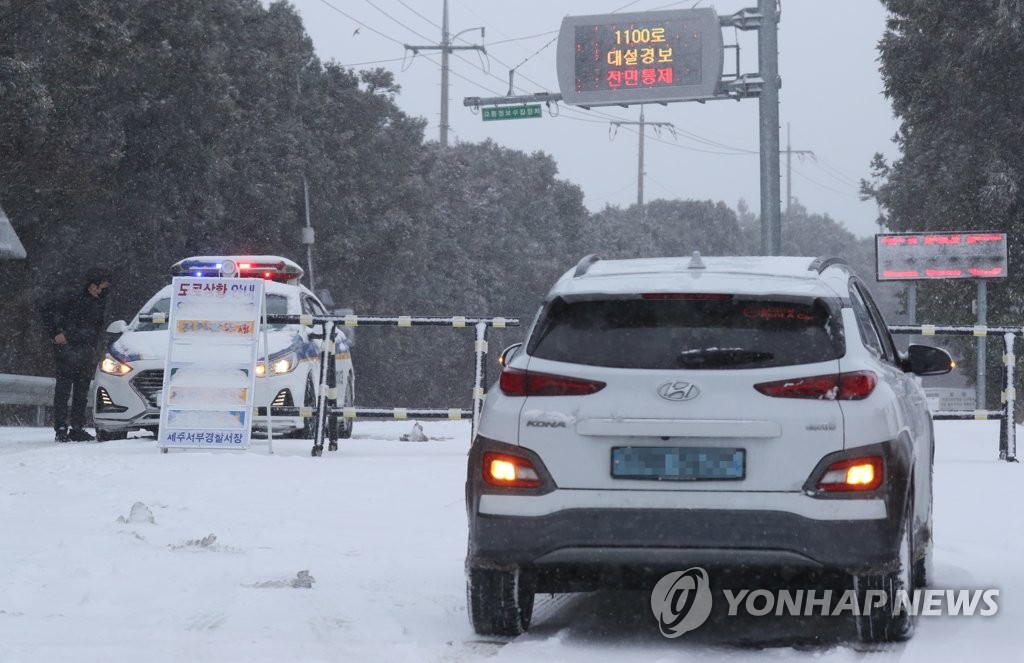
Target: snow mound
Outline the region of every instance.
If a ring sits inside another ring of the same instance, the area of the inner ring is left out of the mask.
[[[155,519],[151,510],[147,505],[140,501],[136,501],[132,506],[128,516],[119,516],[118,523],[144,523],[155,524]]]
[[[315,581],[315,578],[310,574],[308,570],[302,570],[297,573],[295,578],[278,580],[265,581],[256,583],[250,586],[256,588],[285,588],[285,587],[310,589]]]
[[[403,434],[400,438],[401,441],[423,442],[428,441],[428,437],[424,432],[422,427],[419,422],[415,422],[412,429],[409,433]]]

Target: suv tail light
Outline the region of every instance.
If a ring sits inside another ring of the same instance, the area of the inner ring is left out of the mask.
[[[510,396],[551,396],[574,395],[588,395],[598,392],[606,386],[605,382],[528,371],[506,367],[502,370],[499,381],[500,388],[503,393]]]
[[[817,483],[817,489],[830,492],[847,491],[869,491],[877,489],[883,481],[883,462],[881,457],[871,456],[844,460],[831,464],[825,471]]]
[[[733,294],[705,293],[684,293],[660,292],[658,293],[643,293],[640,298],[648,300],[680,300],[703,301],[724,301],[733,299]]]
[[[772,397],[829,400],[861,400],[870,395],[877,384],[877,375],[869,370],[791,379],[755,384],[754,388],[761,393]]]
[[[529,460],[518,456],[491,452],[486,452],[483,457],[483,480],[493,486],[531,488],[540,486],[542,482],[539,475]]]

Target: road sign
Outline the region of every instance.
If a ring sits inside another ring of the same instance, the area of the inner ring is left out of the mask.
[[[169,344],[160,399],[161,405],[158,444],[162,449],[178,448],[242,449],[249,446],[251,432],[258,336],[264,300],[264,280],[254,278],[174,277],[169,326]]]
[[[560,91],[565,103],[586,107],[624,104],[714,99],[722,75],[724,63],[724,47],[719,18],[713,8],[701,8],[569,17],[563,19],[559,35],[556,63]]]
[[[878,281],[955,279],[980,279],[1003,278],[1008,275],[1007,237],[1006,233],[990,232],[944,232],[893,234],[876,234],[876,277]]]
[[[486,107],[482,109],[482,121],[517,119],[538,118],[542,117],[541,104],[525,104],[517,106]]]

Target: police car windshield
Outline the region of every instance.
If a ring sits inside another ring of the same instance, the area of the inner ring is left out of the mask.
[[[267,315],[285,315],[289,314],[288,307],[288,300],[286,296],[268,294],[266,297]],[[281,329],[286,325],[280,324],[270,324],[269,329]]]
[[[287,297],[280,295],[266,295],[267,309],[268,315],[280,314],[284,315],[289,313]],[[170,306],[170,297],[156,300],[150,307],[140,311],[140,316],[159,313],[168,314]],[[167,323],[156,323],[148,321],[139,321],[134,331],[149,331],[164,330],[168,328]],[[270,329],[280,329],[285,325],[270,325]]]

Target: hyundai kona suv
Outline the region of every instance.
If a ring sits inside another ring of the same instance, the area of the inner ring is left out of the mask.
[[[917,344],[899,352],[866,286],[841,260],[788,257],[705,257],[604,260],[589,256],[561,277],[549,292],[524,344],[505,350],[499,382],[488,394],[470,452],[466,490],[469,528],[467,567],[469,613],[478,634],[514,635],[528,629],[535,594],[614,587],[631,574],[652,576],[693,566],[765,569],[830,569],[848,573],[854,591],[885,590],[890,603],[857,618],[861,638],[874,641],[906,638],[912,624],[905,612],[890,610],[898,590],[924,586],[932,548],[932,421],[917,376],[946,373],[953,365],[946,351]]]
[[[169,284],[151,297],[130,323],[114,322],[107,330],[121,333],[97,367],[94,379],[94,421],[99,440],[125,438],[130,431],[146,430],[155,434],[159,424],[163,374],[169,341],[167,322],[142,321],[139,316],[168,313],[171,300],[171,288]],[[268,329],[269,361],[261,356],[257,361],[254,403],[262,412],[268,406],[311,406],[316,403],[320,381],[321,343],[317,327],[298,324],[271,324]],[[216,276],[218,264],[230,259],[238,266],[239,276],[265,279],[265,301],[268,315],[326,316],[326,309],[311,291],[298,282],[304,271],[293,261],[275,256],[198,256],[180,261],[172,266],[171,275]],[[339,330],[335,343],[336,379],[339,406],[351,406],[354,402],[355,378],[349,341],[343,330]],[[312,438],[314,431],[313,418],[274,416],[272,422],[274,435]],[[344,417],[338,424],[338,437],[351,437],[352,420]],[[253,421],[254,429],[267,431],[268,417],[256,415]],[[259,352],[264,352],[261,340]]]

